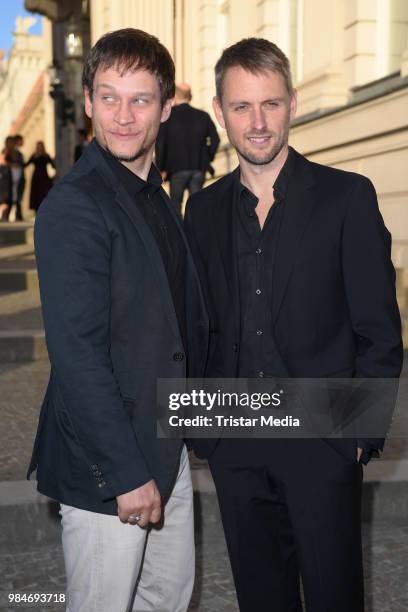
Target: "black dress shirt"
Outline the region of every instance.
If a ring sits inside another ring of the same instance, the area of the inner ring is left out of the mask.
[[[255,209],[259,199],[241,183],[239,173],[235,176],[238,183],[235,190],[236,196],[236,243],[237,247],[241,318],[241,339],[239,363],[239,376],[245,378],[288,377],[289,373],[277,349],[274,338],[272,304],[272,286],[275,257],[281,224],[285,211],[285,201],[288,185],[293,175],[294,157],[293,151],[289,148],[288,156],[271,190],[271,198],[274,202],[261,229]],[[357,440],[358,445],[363,449],[360,461],[365,464],[373,457],[379,457],[378,449],[363,440]]]
[[[274,338],[272,314],[272,286],[274,262],[280,228],[284,212],[286,192],[293,164],[291,151],[273,186],[270,195],[272,204],[262,230],[255,210],[259,199],[239,181],[239,173],[236,179],[239,183],[236,189],[236,241],[237,249],[241,320],[241,337],[239,367],[239,376],[247,378],[280,377],[287,377],[289,373],[278,352]]]
[[[159,248],[169,284],[184,346],[186,347],[185,283],[186,261],[186,249],[177,223],[170,212],[167,195],[162,188],[162,181],[160,173],[152,163],[146,182],[121,163],[107,151],[98,145],[104,156],[124,187],[132,198],[142,214]]]

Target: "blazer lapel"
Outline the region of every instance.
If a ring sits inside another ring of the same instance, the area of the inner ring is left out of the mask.
[[[214,200],[212,209],[214,226],[216,231],[217,239],[217,245],[223,266],[224,274],[230,297],[230,302],[233,308],[235,325],[238,338],[239,337],[240,325],[240,307],[239,284],[238,265],[236,243],[236,222],[235,203],[237,196],[237,183],[236,176],[240,169],[238,168],[230,174],[230,180],[223,190],[220,191],[218,198]]]
[[[147,252],[148,252],[156,278],[159,291],[162,295],[162,305],[164,309],[175,336],[180,339],[180,332],[170,289],[159,249],[141,213],[124,187],[120,184],[117,191],[116,200],[121,207],[131,220],[141,239]]]
[[[314,208],[315,197],[314,188],[314,178],[307,160],[295,152],[296,158],[294,172],[289,184],[274,262],[273,283],[273,296],[272,303],[274,324],[279,314],[285,295],[292,270],[300,249],[302,238]]]

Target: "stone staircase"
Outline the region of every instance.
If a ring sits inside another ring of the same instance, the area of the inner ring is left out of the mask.
[[[20,223],[6,224],[2,223],[0,227],[0,362],[23,362],[47,359],[47,355],[41,313],[37,274],[34,254],[33,239],[33,223]]]

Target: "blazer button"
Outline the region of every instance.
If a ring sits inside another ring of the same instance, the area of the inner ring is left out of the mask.
[[[102,488],[107,484],[105,480],[100,480],[98,483],[98,487],[101,488]]]
[[[184,359],[184,354],[181,352],[177,352],[173,354],[173,360],[176,361],[183,361]]]
[[[232,350],[235,352],[239,351],[238,350],[238,344],[233,344],[232,346]]]

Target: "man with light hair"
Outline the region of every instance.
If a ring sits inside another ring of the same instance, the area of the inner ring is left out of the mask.
[[[390,258],[391,238],[380,214],[373,185],[366,177],[313,163],[288,146],[290,122],[295,117],[297,101],[287,57],[276,45],[265,39],[249,38],[225,49],[215,68],[216,88],[214,111],[238,155],[239,165],[234,171],[192,197],[187,204],[185,225],[202,283],[210,320],[210,341],[205,375],[210,378],[332,378],[398,378],[402,364],[401,324],[395,294],[395,272]],[[362,465],[383,448],[383,440],[356,438],[248,439],[193,440],[197,455],[208,457],[217,492],[241,612],[301,612],[300,575],[307,612],[362,612],[364,608],[361,532]]]

